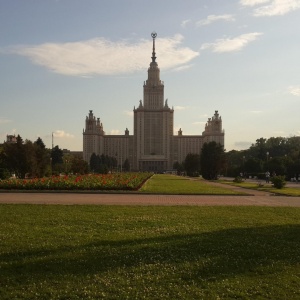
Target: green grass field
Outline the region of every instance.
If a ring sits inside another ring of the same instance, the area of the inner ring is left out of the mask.
[[[300,208],[245,207],[152,207],[89,206],[5,205],[0,205],[0,299],[170,299],[300,299]]]
[[[281,189],[277,189],[275,188],[270,184],[266,184],[265,185],[263,181],[253,182],[245,181],[241,183],[236,183],[232,181],[220,180],[218,182],[234,186],[250,189],[265,191],[270,193],[274,193],[280,195],[290,196],[294,196],[299,197],[300,195],[300,185],[296,187],[285,187]]]
[[[211,195],[244,195],[247,193],[239,192],[235,191],[229,188],[216,186],[211,184],[207,181],[196,178],[192,179],[187,177],[183,177],[171,175],[159,174],[155,174],[145,183],[139,191],[144,193],[161,194],[188,194]]]

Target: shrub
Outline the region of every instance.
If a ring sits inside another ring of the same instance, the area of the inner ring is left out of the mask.
[[[242,183],[243,181],[242,177],[238,176],[234,178],[236,179],[232,180],[236,183]]]
[[[286,183],[285,181],[285,177],[283,176],[274,176],[270,179],[272,183],[275,188],[280,189],[284,187]]]
[[[9,171],[7,169],[1,168],[0,169],[0,181],[1,179],[5,180],[3,179],[8,179],[11,175]]]
[[[257,185],[259,186],[257,187],[264,187],[264,184],[262,182],[258,181]]]

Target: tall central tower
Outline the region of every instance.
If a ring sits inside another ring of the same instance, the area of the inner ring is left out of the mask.
[[[160,70],[156,61],[155,44],[155,40],[157,35],[154,31],[151,35],[153,40],[152,60],[148,69],[148,79],[144,82],[143,89],[143,103],[141,100],[138,108],[134,110],[134,155],[137,156],[133,158],[135,168],[142,171],[161,171],[172,168],[171,164],[171,160],[173,129],[173,116],[174,110],[169,108],[167,99],[164,103],[164,84],[160,79]]]
[[[148,69],[148,78],[144,84],[143,89],[144,87],[144,105],[145,109],[151,109],[158,110],[163,108],[164,96],[164,85],[162,81],[160,79],[160,70],[156,61],[155,44],[155,39],[157,35],[156,33],[152,33],[153,42],[152,61],[149,68]]]
[[[168,99],[164,100],[164,82],[160,80],[160,72],[156,58],[156,51],[155,44],[157,35],[154,31],[152,34],[152,54],[147,79],[143,85],[143,100],[140,100],[138,107],[133,109],[134,115],[134,134],[130,135],[127,127],[124,135],[106,135],[103,129],[103,126],[99,119],[94,116],[92,110],[86,118],[85,125],[83,132],[83,156],[85,161],[89,162],[93,152],[97,155],[105,155],[116,158],[119,167],[122,171],[122,165],[129,161],[129,168],[133,171],[142,171],[161,172],[173,169],[173,163],[183,163],[188,153],[199,154],[201,151],[203,143],[214,141],[224,146],[224,132],[222,129],[222,120],[217,110],[212,118],[209,118],[203,133],[198,135],[183,135],[181,127],[178,132],[178,135],[174,136],[174,110],[168,106]]]

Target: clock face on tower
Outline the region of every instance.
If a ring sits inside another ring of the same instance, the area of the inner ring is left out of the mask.
[[[152,38],[156,38],[157,37],[157,33],[156,32],[152,32],[151,34]]]

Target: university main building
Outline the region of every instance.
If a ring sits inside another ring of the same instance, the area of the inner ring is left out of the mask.
[[[148,69],[148,78],[143,86],[143,102],[141,99],[137,108],[134,107],[134,132],[132,136],[126,127],[124,135],[106,135],[103,128],[100,118],[96,118],[91,109],[85,121],[85,128],[83,131],[83,157],[85,161],[89,162],[92,154],[101,155],[107,155],[117,158],[118,165],[122,165],[127,158],[130,163],[130,169],[133,171],[150,171],[159,172],[172,169],[175,162],[183,163],[188,153],[195,153],[200,154],[202,146],[205,142],[209,142],[214,141],[224,146],[224,132],[222,129],[222,120],[217,111],[208,120],[202,135],[183,135],[181,128],[175,136],[174,133],[174,109],[169,107],[168,100],[164,100],[164,83],[160,79],[160,70],[156,61],[155,44],[156,33],[152,33],[153,43],[152,60]]]

